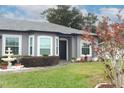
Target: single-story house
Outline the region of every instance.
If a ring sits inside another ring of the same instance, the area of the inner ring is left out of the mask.
[[[30,21],[24,20],[8,19],[2,18],[4,19],[0,19],[0,56],[4,56],[6,51],[5,51],[8,47],[12,49],[14,54],[17,55],[22,55],[39,56],[48,55],[50,56],[55,55],[61,57],[59,58],[65,60],[69,60],[72,58],[78,58],[84,56],[86,53],[88,57],[93,57],[92,46],[87,42],[81,39],[81,34],[85,33],[82,31],[68,27],[63,26],[51,23],[45,22]]]

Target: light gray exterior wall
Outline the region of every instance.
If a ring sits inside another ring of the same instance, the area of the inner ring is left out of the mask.
[[[77,42],[76,41],[77,45],[77,49],[76,47],[77,54],[77,58],[81,57],[80,56],[80,50],[81,52],[80,48],[80,44],[81,40],[80,36],[77,36],[77,40],[76,38]]]
[[[77,56],[77,36],[72,36],[71,43],[72,48],[70,49],[72,49],[72,53],[70,54],[72,54],[72,58],[78,57]]]
[[[52,43],[53,47],[52,45],[53,49],[52,48],[53,52],[53,55],[55,55],[55,38],[56,36],[60,38],[58,39],[64,38],[68,40],[68,60],[70,60],[72,58],[79,58],[80,56],[80,50],[81,52],[80,47],[80,42],[81,40],[80,35],[66,35],[60,36],[55,33],[37,32],[34,31],[30,32],[22,32],[8,31],[0,31],[0,36],[2,36],[2,34],[13,35],[22,35],[22,55],[28,55],[28,51],[29,45],[28,47],[29,41],[28,43],[29,37],[30,35],[34,35],[34,56],[37,56],[38,52],[37,54],[38,50],[37,52],[38,45],[37,47],[38,43],[38,42],[37,40],[39,39],[37,39],[39,35],[40,36],[44,35],[47,36],[51,36],[53,39],[53,45]],[[2,54],[2,38],[0,38],[0,57]]]
[[[72,46],[73,48],[72,43],[71,41],[73,40],[70,38],[68,38],[68,59],[69,61],[72,57]]]
[[[41,35],[49,36],[53,37],[53,55],[55,55],[55,40],[56,34],[46,33],[38,32],[32,33],[18,32],[12,31],[14,32],[10,31],[12,32],[6,31],[0,31],[0,36],[4,35],[2,34],[9,35],[21,35],[22,37],[22,43],[21,48],[22,46],[22,52],[21,50],[22,55],[28,55],[28,51],[29,45],[28,47],[29,41],[28,43],[29,37],[30,35],[34,35],[34,56],[37,56],[37,46],[38,48],[37,44],[37,40],[38,36],[43,36]],[[2,37],[0,40],[0,57],[2,54]]]
[[[37,40],[38,36],[51,36],[53,39],[53,45],[52,43],[53,47],[52,45],[53,50],[52,48],[53,52],[53,55],[55,55],[55,37],[58,35],[50,33],[37,32],[35,33],[34,34],[34,39],[35,37],[34,41],[35,39],[34,44],[34,56],[37,56],[37,50],[38,46],[36,45],[38,45],[38,41]]]
[[[12,31],[14,32],[10,31],[12,32],[4,31],[0,31],[0,36],[4,35],[2,34],[9,35],[21,35],[22,37],[22,43],[21,48],[22,46],[22,52],[21,50],[22,54],[23,55],[28,55],[28,33],[22,32],[18,32]],[[0,40],[0,53],[2,56],[2,40],[3,36]]]
[[[28,55],[28,41],[29,35],[26,33],[22,33],[22,55]]]
[[[68,40],[68,60],[71,60],[71,58],[76,58],[80,57],[80,39],[81,41],[80,35],[71,35],[68,37],[61,37],[59,38],[64,38]]]
[[[68,57],[68,60],[72,59],[71,58],[71,42],[70,44],[71,37],[67,35],[61,35],[63,36],[59,36],[59,40],[63,40],[63,39],[67,40],[68,44],[67,46],[68,46],[66,50],[66,52],[68,52],[68,54],[66,53],[67,54],[66,57]],[[66,44],[67,44],[67,43],[66,42]]]

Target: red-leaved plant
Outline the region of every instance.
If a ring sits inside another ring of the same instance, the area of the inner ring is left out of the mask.
[[[120,87],[124,87],[124,71],[123,67],[124,57],[124,22],[122,20],[122,16],[120,14],[121,10],[120,9],[117,15],[117,17],[119,21],[113,22],[108,18],[110,17],[102,17],[102,21],[99,21],[97,26],[96,27],[96,36],[99,38],[100,42],[96,42],[96,38],[90,34],[90,27],[86,28],[86,33],[82,35],[82,38],[91,42],[92,42],[94,52],[96,52],[99,59],[100,58],[104,59],[105,62],[104,63],[106,68],[106,72],[105,70],[107,76],[106,77],[111,81],[112,85],[115,85],[115,87],[120,88]],[[112,62],[106,62],[106,59],[110,61]]]

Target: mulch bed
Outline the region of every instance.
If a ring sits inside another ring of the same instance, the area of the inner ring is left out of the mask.
[[[115,85],[113,85],[105,83],[100,83],[102,84],[99,84],[95,87],[98,88],[116,88]]]

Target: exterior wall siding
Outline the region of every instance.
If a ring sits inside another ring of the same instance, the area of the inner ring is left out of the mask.
[[[72,55],[72,50],[71,52],[72,48],[71,43],[71,38],[67,38],[68,42],[68,60],[69,60],[72,58],[71,53]]]
[[[22,55],[28,55],[28,41],[29,35],[26,33],[22,33]]]
[[[78,38],[74,40],[77,40],[77,49],[76,47],[77,51],[77,58],[83,57],[84,59],[85,56],[81,54],[81,50],[82,52],[81,48],[81,44],[82,40],[80,36],[80,35],[76,37]],[[86,56],[88,56],[88,60],[91,60],[93,58],[91,57],[96,57],[96,54],[93,52],[92,43],[90,49],[90,54]],[[88,43],[90,42],[84,41],[84,43]]]
[[[0,35],[4,35],[2,34],[9,35],[21,35],[22,37],[22,52],[21,50],[22,54],[23,55],[28,55],[28,34],[23,32],[19,32],[11,31],[10,32],[6,31],[0,31]],[[0,47],[0,51],[1,53],[0,54],[2,54],[2,46]],[[2,45],[2,39],[1,38],[0,45]],[[3,38],[3,37],[2,36],[2,38]]]
[[[72,48],[71,52],[72,51],[71,55],[72,53],[72,58],[76,58],[77,56],[77,49],[76,51],[77,47],[77,39],[76,41],[77,37],[78,36],[72,36],[71,45],[72,43],[71,47],[72,46],[71,50]]]
[[[53,36],[53,55],[55,55],[55,36]]]
[[[37,39],[38,41],[38,36],[43,36],[41,35],[46,36],[50,36],[54,39],[52,40],[53,42],[52,46],[53,50],[52,48],[53,52],[53,55],[55,55],[55,38],[56,36],[60,38],[58,39],[63,38],[64,38],[68,40],[68,60],[70,60],[72,58],[77,58],[81,57],[80,52],[80,44],[81,40],[80,35],[73,35],[75,36],[70,35],[64,36],[65,35],[61,36],[56,35],[58,34],[51,33],[37,32],[33,32],[33,31],[29,33],[25,32],[21,32],[9,31],[11,32],[7,31],[0,31],[0,37],[2,34],[13,35],[22,35],[22,55],[28,55],[29,41],[28,43],[29,37],[30,35],[34,35],[34,56],[37,56],[38,52],[37,47],[38,49],[38,43]],[[0,38],[0,57],[2,54],[2,38]],[[96,54],[92,53],[93,56],[96,56],[94,55]]]
[[[46,33],[39,32],[31,33],[20,32],[10,31],[12,32],[4,31],[0,31],[0,35],[4,34],[9,35],[21,35],[22,37],[22,47],[21,45],[22,49],[22,52],[21,50],[23,56],[24,55],[28,55],[28,51],[29,45],[28,46],[29,41],[28,43],[29,37],[30,35],[34,35],[34,56],[37,56],[37,46],[38,48],[37,44],[37,40],[38,36],[46,35],[49,36],[53,37],[53,55],[55,55],[55,47],[54,49],[55,45],[55,40],[56,34]],[[0,40],[0,55],[2,55],[2,37]]]
[[[53,40],[52,39],[53,43],[52,46],[53,44],[52,49],[53,47],[52,51],[53,49],[53,55],[55,55],[55,40],[56,34],[47,33],[37,32],[35,34],[34,32],[35,39],[34,44],[35,42],[34,49],[34,56],[37,56],[38,52],[37,50],[38,46],[36,45],[38,45],[37,40],[38,40],[38,36],[51,36]]]
[[[60,38],[64,38],[68,40],[68,60],[71,60],[71,58],[77,58],[77,57],[80,57],[80,50],[79,50],[80,49],[80,36],[79,35],[78,36],[76,35],[76,36],[70,36],[70,37],[60,37]],[[79,48],[78,47],[79,47]],[[78,48],[78,49],[77,48]]]
[[[38,35],[34,34],[34,56],[38,55],[37,54],[37,37],[36,36]]]
[[[77,54],[77,58],[81,57],[80,56],[80,44],[81,40],[80,36],[77,36],[77,40],[76,38],[77,42],[76,41],[77,45],[77,49],[76,47]]]

